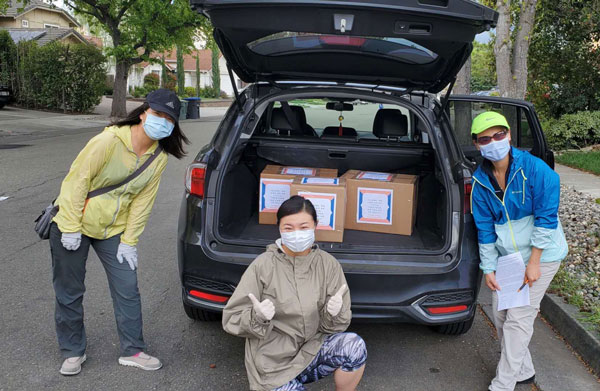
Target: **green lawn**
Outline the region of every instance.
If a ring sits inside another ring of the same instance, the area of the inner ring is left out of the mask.
[[[556,162],[565,165],[583,170],[600,176],[600,151],[593,151],[591,152],[567,152],[556,156]]]

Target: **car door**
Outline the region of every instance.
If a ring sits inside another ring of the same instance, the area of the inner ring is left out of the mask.
[[[507,98],[469,95],[452,95],[449,100],[448,113],[449,119],[457,140],[465,156],[477,165],[481,163],[482,157],[473,143],[470,131],[473,118],[484,111],[497,111],[506,117],[511,129],[512,145],[522,150],[528,151],[546,162],[550,167],[554,169],[554,154],[548,147],[544,134],[533,104],[525,101]]]

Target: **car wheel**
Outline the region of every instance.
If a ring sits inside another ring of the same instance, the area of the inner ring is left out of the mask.
[[[220,313],[218,313],[197,308],[189,305],[184,302],[183,305],[186,314],[190,319],[200,321],[220,321],[222,316]]]
[[[472,326],[474,321],[475,315],[466,321],[436,326],[433,329],[437,332],[446,335],[460,335],[464,334],[469,331]]]

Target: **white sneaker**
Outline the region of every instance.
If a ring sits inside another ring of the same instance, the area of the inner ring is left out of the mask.
[[[118,361],[120,365],[136,367],[145,370],[152,371],[160,369],[163,366],[160,360],[143,352],[140,352],[135,355],[128,357],[119,357]]]
[[[85,354],[82,356],[72,357],[65,359],[61,367],[60,372],[62,375],[69,376],[76,375],[81,372],[81,366],[86,360],[86,356]]]

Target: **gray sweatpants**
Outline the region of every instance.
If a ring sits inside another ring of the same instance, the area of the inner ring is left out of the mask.
[[[86,335],[83,320],[84,313],[82,304],[85,286],[86,261],[91,244],[103,265],[108,279],[117,326],[122,356],[131,356],[145,349],[142,331],[141,301],[137,283],[137,272],[131,270],[127,262],[120,264],[115,256],[120,242],[120,234],[105,240],[95,239],[82,235],[81,244],[78,250],[74,251],[65,250],[61,242],[61,233],[56,224],[52,223],[49,239],[52,259],[53,283],[56,296],[55,311],[56,330],[60,349],[64,358],[82,356],[86,349]]]
[[[534,322],[539,310],[541,301],[560,265],[560,261],[556,262],[540,263],[541,277],[530,287],[530,305],[501,311],[497,311],[498,305],[497,293],[493,292],[492,300],[493,320],[496,327],[501,346],[501,357],[496,370],[496,376],[492,381],[489,388],[490,391],[513,391],[517,381],[523,381],[535,375],[535,371],[530,352],[528,346],[534,331]]]

